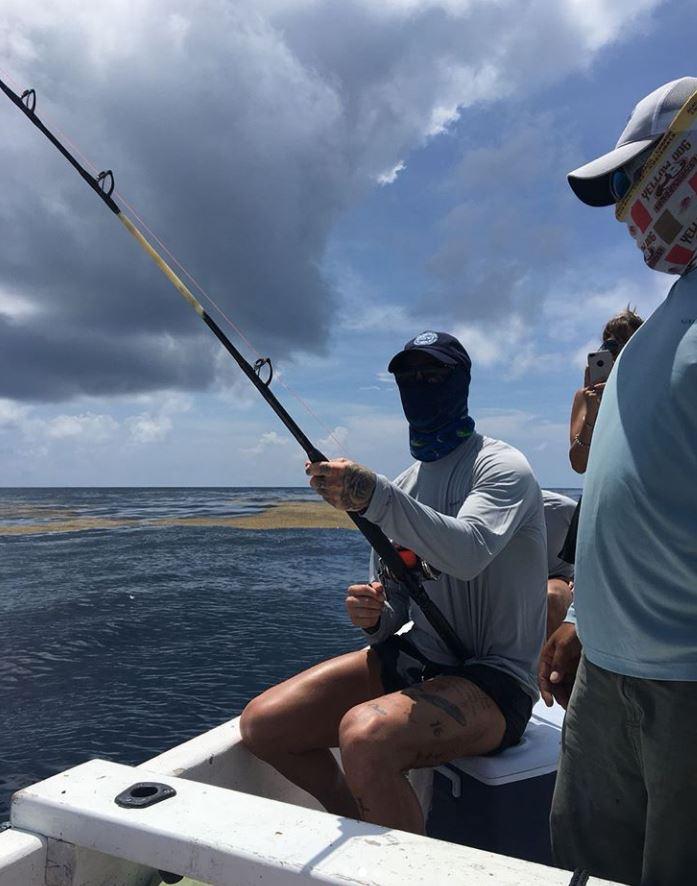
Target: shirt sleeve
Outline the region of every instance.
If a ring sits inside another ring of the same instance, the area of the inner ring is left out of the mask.
[[[564,545],[575,506],[571,501],[567,507],[563,502],[559,503],[544,499],[544,511],[547,539],[548,569],[548,578],[560,577],[569,580],[574,579],[574,566],[561,559],[558,555]]]
[[[402,584],[387,578],[384,584],[386,603],[376,628],[369,630],[363,630],[370,645],[376,645],[395,633],[410,620],[409,597],[407,592]],[[379,580],[377,573],[376,555],[373,551],[370,562],[370,582]]]
[[[378,475],[375,490],[364,517],[380,526],[393,541],[412,550],[432,566],[457,579],[468,581],[480,574],[506,545],[529,513],[533,495],[540,499],[539,488],[530,471],[516,464],[506,465],[496,463],[481,470],[456,516],[448,516],[418,502],[382,475]]]
[[[564,621],[565,622],[571,623],[575,625],[577,623],[575,610],[574,603],[572,602],[566,614]]]

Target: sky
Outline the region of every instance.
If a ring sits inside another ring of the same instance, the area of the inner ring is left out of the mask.
[[[478,431],[507,441],[525,452],[543,487],[581,486],[568,464],[568,425],[572,398],[607,319],[630,303],[646,318],[664,298],[673,280],[645,268],[637,247],[609,209],[590,209],[574,198],[565,173],[613,147],[636,101],[664,82],[696,73],[691,35],[695,12],[689,0],[453,0],[104,0],[96,5],[63,0],[0,0],[0,75],[15,91],[36,88],[38,116],[78,151],[91,170],[113,169],[117,198],[127,214],[143,220],[225,315],[201,301],[247,358],[270,357],[274,367],[273,389],[316,446],[393,477],[410,462],[406,425],[387,363],[408,339],[425,330],[445,330],[459,336],[473,360],[470,406]],[[0,486],[302,486],[304,454],[205,326],[55,149],[4,96],[0,100]]]

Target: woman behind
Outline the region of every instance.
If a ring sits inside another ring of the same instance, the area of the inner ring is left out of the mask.
[[[588,367],[585,368],[584,387],[576,391],[573,402],[570,424],[570,444],[569,457],[572,469],[581,475],[586,471],[592,438],[605,383],[590,384]],[[601,348],[610,352],[615,360],[630,338],[643,323],[643,319],[629,306],[611,318],[603,328]],[[580,498],[572,518],[564,545],[559,554],[560,559],[572,565],[575,561],[575,549],[581,500]]]
[[[576,391],[573,402],[570,424],[570,446],[569,455],[571,466],[576,473],[583,474],[586,470],[592,437],[605,383],[589,384],[589,368],[585,368],[584,387]],[[602,335],[602,349],[610,352],[614,360],[630,338],[643,323],[642,318],[628,305],[626,309],[611,318],[605,326]]]

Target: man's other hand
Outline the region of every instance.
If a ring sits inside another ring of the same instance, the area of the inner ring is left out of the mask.
[[[344,458],[340,458],[322,462],[305,462],[305,472],[310,478],[310,484],[331,506],[344,511],[363,511],[368,505],[375,489],[376,477],[374,472],[356,463]]]
[[[565,618],[573,597],[571,587],[571,583],[566,579],[559,577],[548,579],[547,588],[547,622],[546,639],[549,639],[552,635],[563,622]]]
[[[580,659],[582,647],[574,624],[565,622],[555,631],[543,647],[540,658],[538,680],[542,696],[547,706],[552,706],[554,699],[566,710]]]
[[[367,629],[375,627],[379,621],[383,609],[385,605],[385,596],[383,586],[377,581],[370,584],[351,585],[347,590],[346,607],[351,621],[355,626]]]

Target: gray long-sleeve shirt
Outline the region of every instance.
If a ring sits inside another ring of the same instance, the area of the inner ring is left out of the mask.
[[[543,489],[542,491],[547,538],[548,578],[561,577],[570,580],[574,578],[574,566],[561,559],[559,553],[564,545],[572,518],[577,505],[576,501],[564,495]]]
[[[446,457],[432,462],[416,462],[393,482],[380,475],[365,518],[378,525],[396,543],[410,549],[443,574],[436,580],[424,583],[426,589],[471,653],[468,662],[488,664],[514,675],[533,698],[537,698],[537,662],[545,632],[547,563],[545,526],[540,489],[524,456],[508,444],[475,433]],[[388,601],[375,632],[367,635],[371,646],[393,634],[411,618],[414,624],[408,635],[422,653],[436,663],[453,664],[457,662],[416,605],[412,606],[404,588],[392,581],[387,589]]]

